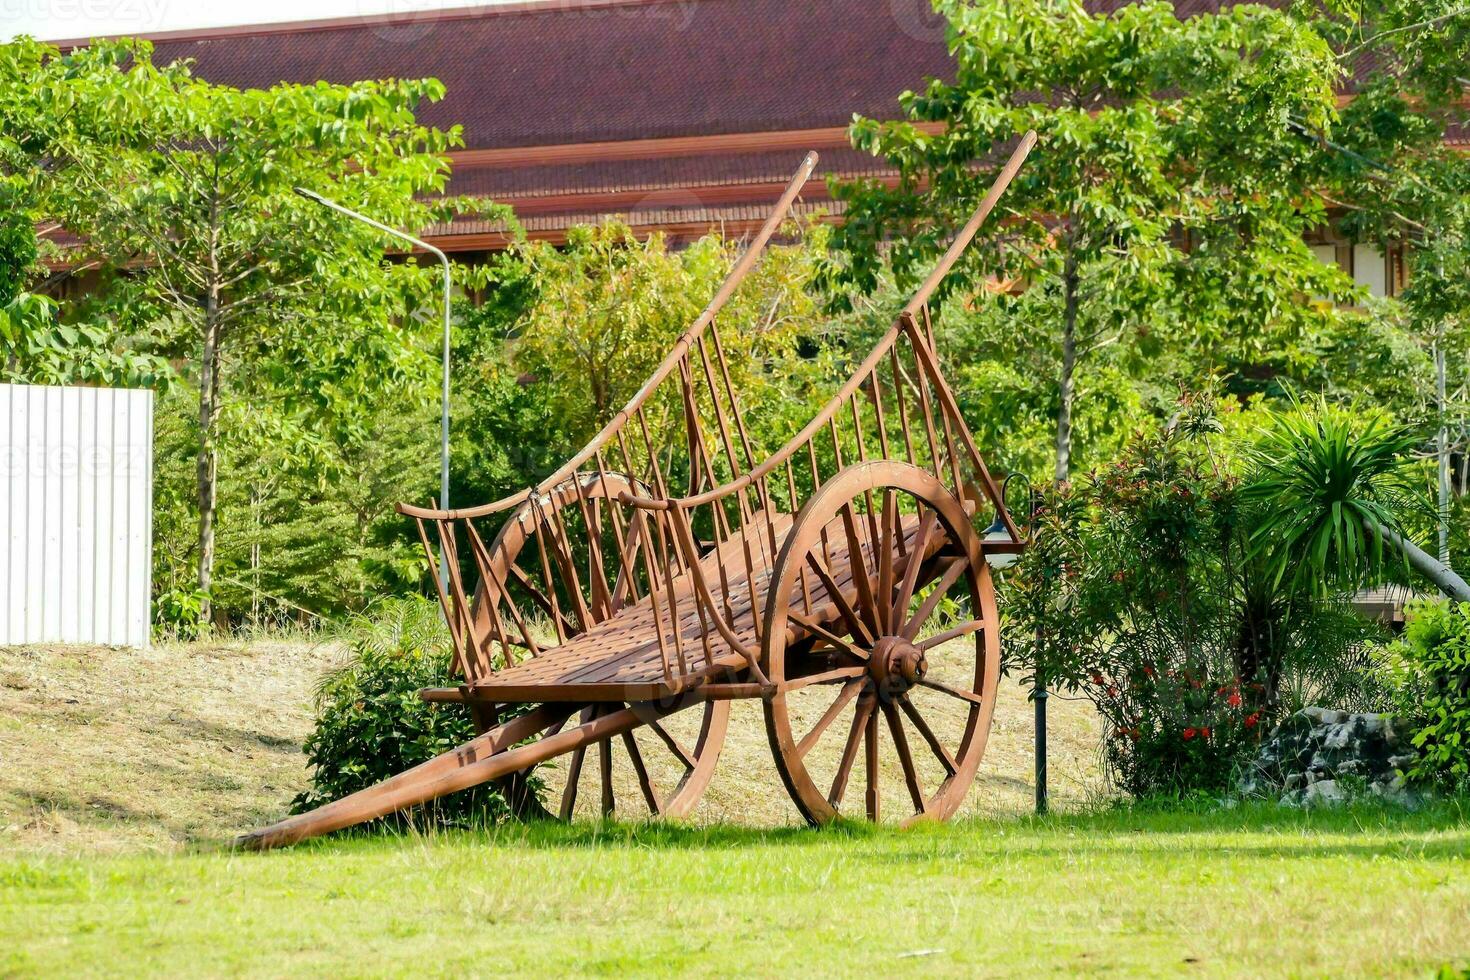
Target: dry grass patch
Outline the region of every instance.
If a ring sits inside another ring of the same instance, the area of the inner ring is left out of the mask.
[[[320,675],[343,655],[334,645],[293,642],[242,642],[160,646],[146,651],[100,648],[25,648],[0,650],[0,808],[0,850],[19,853],[175,849],[194,841],[224,841],[246,829],[277,819],[309,779],[300,746],[311,727],[311,694]],[[734,704],[729,735],[713,782],[693,820],[702,824],[729,822],[752,826],[789,825],[800,820],[774,769],[759,703]],[[1003,681],[992,738],[965,813],[990,816],[1026,813],[1032,802],[1032,706],[1019,686]],[[1066,807],[1100,795],[1104,788],[1097,764],[1098,720],[1088,704],[1051,700],[1051,781],[1057,804]],[[640,800],[631,769],[615,762],[620,802]],[[904,800],[895,757],[886,752],[885,799]],[[563,778],[553,764],[543,775],[554,790]],[[596,793],[582,793],[581,807],[596,809]],[[665,759],[651,748],[643,754],[654,767]],[[589,771],[595,771],[597,753],[588,753]]]
[[[338,652],[326,645],[264,642],[166,645],[147,650],[67,647],[0,648],[0,806],[0,850],[18,852],[176,848],[191,841],[217,839],[275,816],[308,781],[300,746],[311,725],[310,701],[313,684]]]

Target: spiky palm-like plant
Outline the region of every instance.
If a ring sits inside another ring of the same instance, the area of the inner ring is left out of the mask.
[[[1415,506],[1402,470],[1405,456],[1418,441],[1411,431],[1377,416],[1359,414],[1319,399],[1309,404],[1294,402],[1290,410],[1276,413],[1250,456],[1254,475],[1246,487],[1246,496],[1263,504],[1259,523],[1252,535],[1253,553],[1264,560],[1275,586],[1287,585],[1289,591],[1319,597],[1380,578],[1388,561],[1384,532],[1402,539],[1404,518]]]

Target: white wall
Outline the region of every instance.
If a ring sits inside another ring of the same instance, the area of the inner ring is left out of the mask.
[[[1388,295],[1388,271],[1385,253],[1375,245],[1358,244],[1353,246],[1353,276],[1358,284],[1367,288],[1371,296],[1382,297]]]
[[[151,584],[153,391],[0,385],[0,584],[0,644],[65,643],[146,646],[149,638]]]

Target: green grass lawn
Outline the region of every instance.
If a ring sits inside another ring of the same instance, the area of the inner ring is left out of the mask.
[[[1090,972],[1271,976],[1428,975],[1470,964],[1470,809],[1446,804],[1414,814],[1362,808],[1310,813],[1257,807],[1203,814],[1106,811],[1045,819],[975,820],[911,831],[695,828],[613,825],[511,827],[492,832],[336,839],[266,855],[211,848],[164,855],[9,856],[0,860],[0,974],[463,974],[746,973],[761,975],[891,973],[1014,975]]]

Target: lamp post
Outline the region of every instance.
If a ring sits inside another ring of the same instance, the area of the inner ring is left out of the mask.
[[[442,266],[443,278],[443,298],[440,472],[440,508],[447,511],[449,507],[450,418],[451,300],[451,270],[448,258],[441,250],[420,239],[384,224],[305,188],[295,187],[296,194],[317,204],[347,216],[436,256]]]
[[[1038,662],[1035,688],[1032,693],[1035,731],[1034,756],[1035,809],[1038,814],[1046,814],[1048,807],[1047,767],[1047,701],[1049,696]],[[1001,498],[1003,504],[1013,480],[1019,480],[1025,485],[1028,510],[1028,526],[1034,524],[1035,512],[1035,497],[1028,480],[1022,473],[1011,473],[1002,484]],[[1011,534],[1001,515],[998,511],[994,521],[985,531],[984,540],[988,543],[1012,542]],[[1016,562],[1018,555],[1012,551],[986,554],[987,563],[996,570],[1007,568]],[[1036,637],[1036,651],[1040,652],[1043,640],[1042,627],[1038,622]]]
[[[436,256],[441,264],[443,276],[442,378],[441,389],[440,488],[440,510],[449,511],[450,416],[451,322],[451,270],[449,260],[443,251],[420,239],[384,224],[305,188],[295,187],[294,192],[305,199],[342,214],[419,248]],[[441,559],[441,584],[448,589],[448,568]]]

